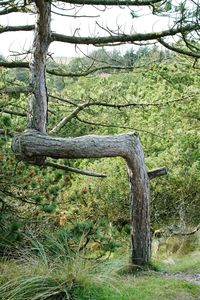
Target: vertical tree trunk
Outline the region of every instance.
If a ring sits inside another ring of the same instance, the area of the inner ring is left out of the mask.
[[[36,26],[35,31],[32,54],[33,55],[32,62],[30,66],[31,72],[31,84],[33,93],[31,97],[29,102],[28,123],[28,128],[37,130],[42,133],[46,133],[47,129],[47,121],[48,101],[45,72],[46,66],[46,60],[50,39],[50,29],[51,9],[51,5],[50,1],[40,0],[36,0],[37,16],[37,22]]]
[[[150,263],[151,255],[151,248],[150,225],[150,201],[149,180],[144,159],[144,155],[141,144],[137,136],[134,148],[134,153],[130,154],[127,159],[128,169],[128,173],[130,185],[130,208],[131,230],[131,262],[133,269],[136,264],[138,266],[147,265]]]

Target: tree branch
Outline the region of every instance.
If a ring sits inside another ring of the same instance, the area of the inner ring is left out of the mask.
[[[9,32],[27,31],[31,31],[35,29],[35,25],[30,25],[14,26],[1,26],[0,24],[0,33]]]
[[[200,53],[186,50],[187,49],[182,49],[178,47],[174,46],[171,45],[167,43],[161,38],[158,39],[158,40],[160,44],[161,44],[166,48],[172,51],[185,55],[191,57],[200,58]]]
[[[11,111],[3,108],[0,108],[0,112],[6,113],[11,115],[15,115],[23,117],[27,117],[27,114],[22,112]]]
[[[161,136],[152,132],[145,130],[131,127],[127,126],[125,126],[115,125],[98,123],[84,120],[81,118],[77,116],[75,116],[77,120],[83,123],[93,126],[102,127],[111,128],[126,129],[133,130],[135,132],[144,132],[142,133],[150,134],[157,137],[161,138]]]
[[[4,9],[0,11],[0,15],[5,15],[15,12],[21,12],[19,13],[27,12],[26,8],[23,6],[12,6],[14,7],[10,7],[4,8]],[[0,3],[1,5],[3,4],[1,3]]]
[[[85,1],[79,0],[60,0],[60,2],[73,4],[88,5],[95,5],[116,6],[148,6],[157,3],[161,2],[161,0],[123,0],[83,0]]]
[[[168,172],[167,168],[165,167],[160,167],[160,168],[152,170],[147,172],[150,180],[156,177],[159,177],[167,174]]]
[[[101,66],[103,67],[92,68],[94,69],[89,69],[86,71],[74,73],[70,72],[65,72],[54,69],[47,69],[47,73],[53,75],[64,77],[83,77],[89,75],[98,71],[107,70],[112,70],[110,69],[117,70],[132,70],[133,68],[134,67],[129,67],[111,66]]]
[[[8,62],[10,61],[0,61],[0,67],[11,68],[29,68],[29,64],[28,62],[16,61]]]
[[[56,133],[66,125],[72,118],[77,117],[78,113],[85,109],[86,108],[92,106],[98,106],[111,108],[118,109],[126,108],[131,107],[136,107],[134,108],[143,107],[141,108],[148,107],[158,107],[171,104],[172,103],[174,103],[182,101],[186,99],[191,98],[194,96],[192,94],[189,98],[189,96],[169,101],[164,102],[150,103],[136,103],[138,102],[133,103],[119,104],[115,104],[97,101],[91,102],[91,98],[89,101],[77,106],[76,108],[70,115],[63,118],[50,132],[50,134]],[[88,124],[90,123],[89,121]]]
[[[51,42],[55,41],[69,43],[76,44],[97,45],[95,46],[102,45],[120,43],[126,43],[140,41],[157,40],[160,38],[169,36],[173,36],[179,33],[196,30],[200,27],[198,24],[188,24],[190,25],[175,27],[177,28],[172,28],[158,32],[142,33],[138,33],[130,35],[126,34],[118,35],[103,37],[86,37],[68,36],[56,33],[52,33],[51,38]]]
[[[63,70],[55,69],[56,68],[50,69],[47,68],[46,72],[49,73],[47,74],[63,77],[83,77],[89,75],[98,71],[107,70],[131,70],[134,68],[132,67],[125,67],[115,66],[111,66],[107,65],[109,66],[103,66],[91,69],[86,70],[86,71],[74,73],[72,72],[63,72]],[[0,61],[0,67],[11,68],[29,68],[29,62],[15,61],[10,62],[8,61]]]
[[[29,86],[10,86],[0,89],[0,94],[17,94],[24,93],[26,94],[31,92],[31,87]]]
[[[56,133],[65,126],[66,122],[67,123],[81,111],[86,107],[89,106],[89,103],[85,102],[87,103],[83,103],[83,104],[78,106],[69,116],[63,118],[50,132],[50,134]]]
[[[51,167],[58,169],[65,170],[63,171],[68,171],[76,173],[83,175],[94,177],[101,177],[103,178],[108,177],[104,174],[96,173],[88,171],[81,170],[76,168],[63,165],[62,165],[55,163],[47,161],[45,161],[44,164],[44,166]]]

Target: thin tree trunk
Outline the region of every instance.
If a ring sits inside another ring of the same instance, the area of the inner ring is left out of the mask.
[[[48,1],[40,0],[36,0],[37,14],[37,21],[34,38],[32,54],[33,56],[32,61],[30,65],[31,75],[31,79],[32,95],[29,102],[28,123],[28,128],[37,130],[45,134],[47,130],[47,122],[48,100],[46,84],[46,78],[45,74],[46,66],[46,61],[50,38],[51,3]]]

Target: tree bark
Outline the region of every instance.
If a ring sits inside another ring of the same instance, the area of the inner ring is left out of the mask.
[[[132,247],[131,252],[131,261],[133,265],[145,265],[149,263],[151,254],[150,239],[149,193],[149,180],[145,165],[143,151],[138,137],[135,133],[107,136],[98,136],[92,135],[73,138],[68,138],[52,137],[38,132],[34,130],[27,130],[24,134],[16,136],[13,141],[13,151],[19,155],[21,159],[26,160],[32,163],[39,157],[64,158],[69,159],[97,158],[121,156],[127,163],[130,186],[131,220],[131,243]]]
[[[149,179],[145,164],[144,154],[138,137],[136,142],[129,155],[126,159],[128,166],[128,171],[130,186],[130,209],[131,231],[131,261],[132,267],[148,265],[150,263],[151,255],[151,247],[150,224],[150,198],[149,183]]]
[[[46,78],[45,74],[46,64],[46,59],[49,45],[50,41],[50,25],[51,3],[48,1],[40,0],[36,0],[37,14],[37,22],[35,30],[34,40],[33,45],[33,58],[30,67],[31,72],[31,76],[32,96],[29,102],[28,123],[28,128],[37,130],[45,134],[47,130],[47,121],[48,97],[46,85]]]

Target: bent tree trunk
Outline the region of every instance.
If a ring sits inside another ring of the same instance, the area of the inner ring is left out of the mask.
[[[131,222],[131,243],[132,247],[131,254],[131,261],[133,265],[144,265],[149,263],[150,259],[150,230],[149,207],[149,180],[145,165],[143,153],[139,138],[136,134],[125,134],[109,136],[98,136],[92,135],[73,138],[68,138],[52,137],[38,132],[34,130],[27,130],[24,134],[16,136],[13,141],[13,150],[23,160],[31,162],[35,162],[38,157],[65,158],[69,159],[92,158],[115,157],[120,156],[127,162],[130,187]]]
[[[14,136],[12,147],[17,156],[21,159],[28,162],[40,165],[44,165],[46,157],[57,158],[78,159],[85,158],[122,157],[127,162],[130,187],[131,219],[131,244],[132,246],[131,259],[133,265],[144,265],[149,263],[150,257],[150,237],[149,214],[149,198],[148,175],[145,167],[144,156],[138,136],[135,134],[127,134],[108,136],[85,136],[74,138],[64,138],[54,137],[47,135],[47,121],[48,99],[45,75],[46,59],[49,44],[51,40],[50,20],[51,18],[51,1],[41,0],[35,0],[37,15],[37,25],[35,29],[35,34],[32,53],[33,59],[31,65],[31,81],[32,95],[29,100],[28,129],[24,134]]]

